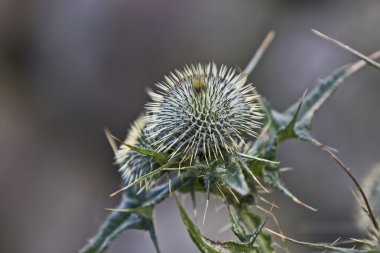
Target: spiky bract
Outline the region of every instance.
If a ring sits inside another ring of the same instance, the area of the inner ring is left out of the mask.
[[[256,136],[258,134],[253,130],[260,127],[259,119],[261,118],[260,107],[257,102],[258,97],[252,85],[247,83],[247,78],[245,74],[224,66],[218,67],[214,64],[203,65],[199,64],[185,67],[182,71],[176,71],[165,77],[165,81],[157,84],[159,90],[155,92],[150,92],[153,102],[147,104],[148,115],[146,120],[149,124],[149,139],[157,139],[152,143],[157,147],[156,151],[168,153],[171,158],[177,158],[182,161],[186,160],[194,161],[197,157],[207,161],[223,158],[224,154],[236,151],[239,147],[238,143],[244,139],[244,135]]]

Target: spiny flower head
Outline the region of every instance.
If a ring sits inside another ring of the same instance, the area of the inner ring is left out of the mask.
[[[144,155],[138,152],[132,150],[124,144],[121,144],[119,150],[115,153],[116,162],[120,165],[119,171],[122,175],[123,181],[127,185],[159,167],[159,165],[152,157]],[[151,149],[155,148],[151,145],[151,141],[147,140],[148,130],[146,127],[146,119],[144,116],[140,116],[133,124],[130,129],[126,138],[125,143],[139,147]],[[146,182],[144,183],[152,184],[154,183],[153,179],[152,181]]]
[[[247,82],[247,76],[243,73],[239,73],[234,69],[224,66],[218,67],[214,64],[203,65],[199,64],[185,67],[182,71],[176,71],[165,77],[165,81],[157,84],[158,91],[149,93],[153,101],[146,106],[148,112],[146,121],[150,130],[148,139],[156,140],[152,144],[157,147],[156,151],[170,154],[170,158],[177,158],[182,161],[189,159],[191,164],[197,157],[207,161],[223,158],[225,152],[229,153],[235,151],[239,148],[239,142],[244,141],[245,135],[258,136],[254,130],[260,127],[259,119],[261,118],[260,107],[257,102],[258,95],[256,94],[253,86]]]

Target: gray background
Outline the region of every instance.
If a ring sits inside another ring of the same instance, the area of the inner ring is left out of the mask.
[[[97,229],[107,214],[104,208],[116,206],[118,199],[107,197],[121,184],[116,168],[113,164],[112,152],[103,134],[103,127],[108,127],[117,136],[123,138],[132,121],[138,116],[148,98],[144,89],[161,80],[164,74],[187,63],[216,61],[216,63],[244,67],[268,31],[274,29],[277,33],[276,39],[251,78],[260,93],[269,99],[275,108],[282,110],[301,96],[306,89],[311,89],[318,79],[326,76],[339,66],[355,60],[353,56],[312,34],[309,28],[316,28],[367,54],[380,48],[380,1],[308,1],[146,0],[62,0],[42,1],[1,0],[0,6],[0,252],[58,253],[76,252]],[[279,159],[283,166],[294,167],[293,171],[285,173],[284,179],[291,190],[304,201],[320,210],[316,213],[302,208],[280,194],[268,196],[282,207],[275,211],[286,234],[298,239],[312,241],[333,241],[338,237],[361,236],[353,223],[358,215],[355,201],[350,190],[353,186],[347,177],[328,156],[309,144],[296,141],[287,141],[280,149]],[[348,80],[315,117],[314,134],[319,140],[340,150],[340,156],[352,169],[355,176],[361,179],[372,166],[379,161],[379,109],[380,73],[367,68]],[[158,206],[156,214],[157,231],[162,252],[197,252],[182,224],[174,200],[170,199]],[[139,231],[128,231],[114,242],[108,252],[154,252],[148,234]],[[227,222],[225,210],[216,213],[213,206],[209,210],[206,225],[200,229],[208,236],[225,240],[233,238],[230,233],[217,233]],[[294,252],[306,252],[311,250],[292,245]],[[205,203],[200,200],[200,213]]]

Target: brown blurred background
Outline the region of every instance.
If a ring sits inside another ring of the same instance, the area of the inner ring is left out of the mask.
[[[216,61],[216,63],[244,67],[268,31],[274,29],[277,33],[276,39],[251,78],[261,94],[268,98],[277,109],[282,110],[301,96],[306,89],[311,89],[319,78],[323,78],[339,66],[355,60],[353,56],[312,34],[309,28],[315,28],[336,38],[367,54],[380,48],[380,1],[333,1],[175,0],[51,0],[0,0],[0,252],[57,253],[76,252],[97,229],[107,214],[104,208],[116,206],[118,199],[111,199],[107,196],[117,188],[121,182],[102,128],[107,127],[117,136],[123,138],[132,121],[138,116],[148,98],[144,89],[161,80],[164,74],[187,63]],[[314,213],[295,204],[279,193],[267,198],[275,199],[282,209],[275,211],[286,234],[297,239],[312,241],[333,241],[338,237],[361,236],[352,222],[357,215],[356,203],[351,193],[352,184],[332,160],[319,150],[309,144],[297,141],[290,141],[281,146],[279,158],[283,166],[294,167],[293,171],[285,173],[284,179],[291,190],[303,200],[320,210]],[[367,67],[346,82],[316,116],[314,124],[314,133],[319,140],[340,150],[340,156],[352,169],[355,176],[360,179],[380,158],[379,140],[380,74]],[[159,205],[156,214],[156,222],[159,241],[163,253],[197,252],[182,223],[175,202],[171,199]],[[138,231],[128,231],[114,242],[108,252],[154,253],[148,234]],[[217,213],[212,207],[208,213],[208,219],[202,231],[213,238],[232,239],[231,233],[216,233],[227,221],[224,211]],[[309,252],[310,250],[292,245],[293,252]]]

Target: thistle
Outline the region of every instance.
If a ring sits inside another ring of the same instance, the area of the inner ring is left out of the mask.
[[[148,103],[146,107],[148,114],[146,121],[150,130],[148,139],[155,140],[151,143],[157,147],[155,151],[169,154],[171,160],[177,158],[182,162],[189,159],[191,165],[197,158],[208,163],[215,159],[223,159],[226,153],[231,153],[237,151],[239,147],[239,142],[244,142],[244,135],[257,136],[257,132],[253,129],[258,129],[261,125],[258,120],[262,117],[257,100],[258,96],[251,84],[247,83],[247,76],[243,73],[239,73],[235,70],[224,66],[218,67],[213,63],[205,65],[200,64],[187,66],[181,71],[177,70],[169,76],[165,76],[165,81],[156,85],[160,89],[156,92],[149,92],[153,102]]]
[[[139,181],[138,190],[151,188],[162,173],[139,180],[150,173],[158,170],[160,166],[151,156],[147,156],[130,148],[131,146],[151,150],[169,157],[168,163],[177,163],[179,167],[185,160],[188,166],[196,161],[201,164],[204,162],[208,165],[213,162],[227,158],[244,147],[244,140],[246,136],[258,136],[254,130],[259,128],[261,124],[258,120],[262,117],[259,104],[257,102],[258,97],[252,84],[247,83],[247,78],[245,74],[224,66],[218,67],[214,63],[205,65],[198,64],[186,67],[181,71],[176,70],[176,74],[165,77],[165,81],[156,85],[160,89],[156,92],[148,91],[153,101],[146,104],[146,116],[140,116],[133,124],[125,141],[128,145],[122,144],[116,154],[116,160],[119,165],[125,187]]]
[[[165,77],[165,81],[157,84],[158,91],[149,93],[153,100],[146,105],[144,113],[133,125],[125,141],[118,148],[112,140],[117,138],[107,134],[113,147],[123,180],[124,187],[113,194],[124,192],[120,204],[108,217],[97,233],[81,251],[83,253],[100,253],[105,251],[111,241],[124,230],[137,229],[149,232],[157,252],[160,252],[154,227],[154,207],[174,192],[191,195],[195,209],[195,192],[206,193],[207,198],[204,219],[206,215],[208,200],[211,195],[223,200],[227,208],[231,229],[239,241],[218,242],[205,237],[192,221],[183,207],[178,197],[177,201],[182,218],[191,238],[202,253],[219,252],[238,253],[274,253],[272,237],[262,231],[265,224],[251,207],[261,208],[261,204],[269,204],[272,208],[276,206],[261,195],[261,189],[267,191],[262,182],[267,186],[280,191],[297,203],[315,211],[315,209],[303,203],[287,189],[281,179],[280,174],[284,171],[275,160],[279,146],[287,139],[295,138],[312,143],[329,154],[353,180],[365,202],[365,207],[376,230],[374,234],[376,240],[361,243],[359,249],[346,248],[348,245],[332,245],[298,242],[268,229],[271,233],[309,247],[336,252],[349,252],[360,253],[379,252],[379,226],[362,189],[343,162],[338,159],[333,150],[320,143],[311,133],[311,125],[314,114],[327,100],[343,81],[367,63],[379,69],[378,64],[371,59],[380,58],[380,50],[368,57],[359,56],[363,59],[353,64],[346,65],[319,82],[317,86],[283,112],[275,111],[265,99],[258,96],[252,84],[247,82],[247,77],[255,67],[266,49],[274,37],[274,33],[270,32],[250,62],[242,73],[225,66],[217,67],[214,63],[205,65],[200,64],[188,66]],[[370,185],[374,212],[379,214],[379,206],[377,200],[379,193],[378,179]],[[170,173],[174,170],[186,170],[183,174],[175,176]],[[249,136],[257,137],[255,141],[248,140]],[[263,124],[263,129],[258,136],[257,132]],[[267,215],[275,217],[269,210]],[[356,244],[358,240],[349,242]]]

